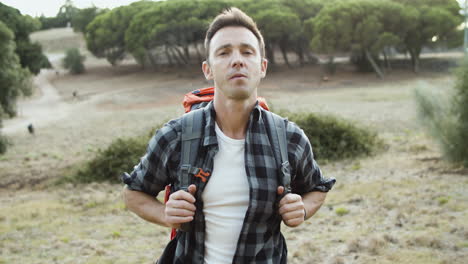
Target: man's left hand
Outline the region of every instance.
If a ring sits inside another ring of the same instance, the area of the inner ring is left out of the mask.
[[[300,195],[291,193],[288,193],[280,200],[279,205],[279,213],[282,217],[285,224],[290,227],[296,227],[303,223],[305,219],[305,209],[304,204]],[[279,186],[276,192],[280,195],[282,195],[284,191],[284,186]]]

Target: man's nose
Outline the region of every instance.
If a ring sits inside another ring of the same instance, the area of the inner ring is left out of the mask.
[[[244,66],[244,62],[240,52],[233,52],[232,63],[232,67],[242,67]]]

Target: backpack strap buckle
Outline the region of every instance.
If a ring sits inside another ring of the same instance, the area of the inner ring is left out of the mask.
[[[284,194],[291,193],[291,189],[290,180],[291,182],[290,166],[289,161],[284,161],[281,166],[281,170],[283,183],[284,189],[285,187]]]

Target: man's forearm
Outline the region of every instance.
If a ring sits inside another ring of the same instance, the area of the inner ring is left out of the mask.
[[[139,216],[145,220],[159,225],[169,227],[165,220],[165,215],[164,211],[166,206],[158,200],[153,197],[142,192],[137,191],[133,191],[124,186],[123,194],[125,203],[128,209]]]
[[[302,200],[304,204],[304,207],[306,211],[306,219],[307,219],[314,215],[319,209],[323,203],[326,197],[327,193],[326,192],[322,192],[314,191],[316,192],[311,192],[307,193],[302,196]]]

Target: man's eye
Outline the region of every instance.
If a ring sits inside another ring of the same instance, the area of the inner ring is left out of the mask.
[[[220,57],[221,56],[229,54],[225,51],[219,53]]]
[[[247,55],[250,55],[254,53],[250,51],[249,51],[244,51],[243,53]]]

